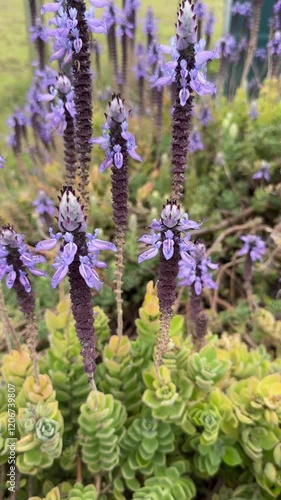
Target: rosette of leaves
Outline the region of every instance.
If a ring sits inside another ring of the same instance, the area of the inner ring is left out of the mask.
[[[219,382],[225,377],[229,366],[229,362],[219,359],[215,347],[211,345],[208,345],[202,348],[199,353],[195,352],[188,357],[186,369],[187,376],[194,382],[197,388],[204,392],[208,392]]]
[[[29,497],[29,499],[27,500],[61,500],[61,497],[60,492],[58,487],[55,487],[43,498],[37,496]]]
[[[271,312],[263,308],[258,308],[255,312],[253,318],[253,337],[255,340],[264,342],[266,344],[270,344],[277,348],[277,355],[281,354],[281,320],[275,320],[275,318]]]
[[[152,409],[152,413],[153,417],[170,422],[181,423],[186,409],[186,401],[180,396],[179,391],[176,385],[172,380],[171,373],[168,367],[162,365],[157,372],[154,366],[148,371],[143,373],[143,378],[147,388],[143,395],[142,399],[145,404]],[[191,395],[193,388],[192,382],[189,388],[190,395]]]
[[[146,480],[144,486],[136,491],[133,496],[133,499],[154,500],[177,500],[181,499],[190,500],[196,497],[196,489],[193,481],[184,474],[179,471],[177,467],[171,466],[173,467],[166,468],[164,472],[158,474]]]
[[[110,394],[105,395],[101,392],[96,391],[92,391],[88,396],[86,403],[81,406],[81,413],[78,420],[79,426],[79,440],[82,450],[82,458],[91,472],[96,473],[103,471],[110,471],[119,464],[120,458],[120,442],[125,431],[124,425],[126,418],[126,411],[124,406]]]
[[[174,450],[174,435],[171,427],[168,423],[159,421],[153,417],[149,409],[144,409],[139,417],[135,418],[127,430],[121,442],[121,455],[123,462],[121,467],[122,475],[125,480],[127,487],[132,490],[137,490],[141,485],[136,477],[140,472],[145,476],[150,476],[154,474],[158,467],[166,465],[166,455]]]
[[[72,489],[70,491],[67,498],[69,500],[95,500],[98,498],[95,486],[94,485],[90,485],[84,486],[80,483],[76,483]]]
[[[234,499],[239,500],[268,500],[268,497],[263,496],[261,489],[255,484],[247,484],[245,485],[241,485],[234,489],[224,486],[221,487],[218,493],[213,494],[212,500],[230,500]]]
[[[65,429],[64,440],[65,443],[72,443],[78,427],[77,422],[81,404],[85,402],[90,389],[80,353],[81,347],[75,331],[74,320],[70,310],[70,301],[66,299],[58,303],[56,315],[51,310],[46,310],[45,319],[49,333],[50,347],[42,364],[42,370],[48,373],[52,380],[56,394],[64,420]]]
[[[49,376],[45,374],[40,374],[39,377],[38,384],[35,380],[33,376],[28,376],[25,380],[21,390],[16,398],[16,404],[18,408],[24,408],[28,404],[35,404],[43,402],[49,403],[55,401],[56,395],[51,380]]]
[[[1,369],[3,377],[6,383],[13,384],[16,389],[16,395],[20,391],[27,376],[32,375],[33,371],[33,367],[29,352],[26,346],[21,346],[21,350],[13,350],[9,353],[4,355],[2,359],[2,367]]]
[[[36,474],[38,470],[50,467],[55,459],[60,456],[62,448],[63,420],[59,410],[57,401],[47,402],[43,400],[35,404],[28,402],[24,408],[20,407],[17,416],[20,438],[16,444],[16,450],[18,454],[17,461],[17,466],[20,472],[27,474]]]
[[[281,463],[280,456],[281,458],[280,447],[280,436],[279,441],[277,445],[275,446],[271,455],[267,452],[264,457],[264,459],[256,460],[253,463],[253,468],[257,482],[266,493],[272,498],[279,498],[281,491]],[[269,443],[266,448],[269,449]]]
[[[242,341],[240,335],[231,335],[223,334],[217,343],[218,347],[218,355],[219,359],[227,360],[231,362],[230,369],[230,375],[235,377],[237,379],[243,379],[255,375],[261,378],[268,374],[270,363],[270,357],[263,345],[259,345],[256,349],[249,350],[248,346]],[[229,380],[229,385],[231,382],[231,377]]]
[[[277,373],[266,376],[261,380],[254,377],[232,384],[226,392],[233,403],[236,415],[240,423],[252,426],[256,424],[259,425],[269,426],[276,429],[280,423],[281,417],[281,374]]]

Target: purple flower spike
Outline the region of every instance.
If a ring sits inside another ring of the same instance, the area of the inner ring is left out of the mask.
[[[246,235],[248,236],[243,236],[239,238],[244,242],[242,249],[237,252],[237,255],[241,256],[245,255],[249,255],[252,262],[254,262],[258,260],[261,261],[263,260],[263,257],[266,252],[266,246],[264,241],[260,237],[253,235]]]
[[[161,214],[161,219],[157,221],[154,219],[150,225],[151,231],[149,235],[143,235],[137,240],[153,247],[140,255],[138,261],[139,263],[145,260],[148,260],[156,256],[162,245],[162,253],[165,259],[166,260],[170,260],[174,254],[175,243],[182,255],[186,255],[186,259],[194,263],[193,259],[188,253],[193,246],[193,245],[190,241],[190,233],[186,233],[191,229],[199,229],[201,225],[189,219],[187,214],[181,215],[180,207],[176,202],[168,201],[163,207]],[[155,234],[155,230],[160,232]],[[178,235],[182,233],[181,237]]]

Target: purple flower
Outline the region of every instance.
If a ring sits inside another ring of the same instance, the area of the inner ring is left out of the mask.
[[[146,56],[145,49],[143,45],[139,43],[136,48],[136,51],[135,51],[137,63],[133,68],[136,76],[137,81],[141,78],[146,78],[147,74],[146,63]]]
[[[263,161],[261,165],[261,167],[254,175],[253,173],[252,179],[258,180],[262,180],[263,178],[266,182],[270,182],[271,178],[269,171],[270,167],[269,163]]]
[[[212,36],[215,19],[214,15],[212,11],[210,11],[207,16],[206,18],[205,29],[205,34],[207,37],[211,37]]]
[[[256,48],[255,57],[263,61],[265,61],[267,57],[267,53],[266,49],[262,47],[263,48],[259,48],[257,50]]]
[[[189,96],[189,92],[187,88],[187,83],[200,96],[208,94],[212,95],[216,92],[216,88],[214,84],[210,82],[206,79],[207,63],[215,58],[218,58],[218,53],[213,51],[205,51],[205,41],[200,39],[200,43],[195,44],[195,68],[188,72],[186,61],[181,60],[181,82],[182,88],[180,91],[180,99],[182,106],[184,106]],[[170,41],[170,47],[161,46],[161,50],[171,54],[173,58],[173,60],[167,63],[163,63],[161,68],[162,76],[156,80],[153,86],[156,87],[160,87],[171,84],[175,79],[175,71],[179,57],[179,53],[176,47],[175,37],[172,37]]]
[[[237,2],[234,3],[232,9],[232,14],[235,15],[240,15],[244,17],[251,17],[252,13],[252,7],[251,2],[247,2],[241,3],[237,1]]]
[[[202,106],[199,113],[199,119],[200,123],[203,127],[207,127],[207,126],[211,120],[212,122],[212,116],[209,106]]]
[[[251,259],[252,263],[258,260],[261,261],[263,260],[263,257],[266,252],[266,247],[265,243],[260,237],[253,235],[246,235],[248,236],[243,236],[239,238],[244,242],[242,249],[237,252],[237,256],[249,255]]]
[[[53,217],[55,213],[55,209],[53,201],[51,200],[43,190],[39,190],[37,197],[32,204],[35,208],[37,213],[44,219],[44,215],[45,216]]]
[[[194,285],[195,295],[201,295],[203,288],[216,289],[217,285],[212,276],[212,271],[216,270],[218,269],[218,265],[211,262],[211,258],[205,259],[206,249],[204,243],[198,243],[192,247],[189,251],[189,253],[193,260],[181,259],[179,263],[179,273],[178,277],[180,281],[180,286],[189,286]],[[196,264],[194,267],[194,260]]]
[[[276,31],[273,36],[273,39],[269,41],[269,42],[267,45],[269,52],[271,55],[275,55],[280,56],[281,54],[281,31]]]
[[[251,119],[252,120],[258,119],[257,118],[259,113],[258,112],[257,103],[256,101],[252,101],[250,105],[249,115]]]
[[[218,53],[220,58],[229,59],[231,60],[234,56],[235,52],[236,44],[235,38],[232,35],[228,34],[223,37],[219,39],[216,45],[216,50]]]
[[[51,238],[40,242],[36,246],[36,250],[49,250],[54,248],[61,239],[63,240],[53,265],[56,271],[52,278],[51,284],[54,289],[64,278],[68,274],[70,270],[69,266],[73,263],[75,258],[79,258],[80,262],[79,271],[88,286],[100,290],[102,284],[93,268],[93,267],[103,268],[107,265],[97,259],[101,250],[111,250],[116,251],[115,245],[109,242],[97,239],[98,231],[96,230],[93,235],[89,233],[85,233],[86,227],[86,223],[82,208],[77,197],[73,189],[69,187],[64,187],[60,198],[58,224],[61,232],[54,234],[51,228],[50,233]],[[81,244],[84,239],[85,243]]]
[[[145,18],[143,22],[143,31],[146,35],[150,35],[152,39],[153,38],[154,38],[157,32],[157,21],[155,18],[153,11],[151,7],[148,7],[147,11],[146,12]]]
[[[106,113],[106,122],[103,126],[103,135],[95,139],[91,139],[91,143],[99,144],[100,148],[101,149],[106,151],[106,156],[99,168],[100,172],[104,171],[109,167],[114,164],[117,169],[123,168],[123,155],[120,144],[116,144],[112,145],[110,139],[110,127],[120,123],[122,133],[121,131],[121,136],[126,142],[126,151],[134,160],[142,162],[142,158],[137,154],[135,150],[137,147],[134,135],[127,131],[128,124],[127,121],[127,113],[124,106],[124,101],[122,101],[119,95],[114,94],[112,100],[109,104],[109,110],[107,115]]]
[[[30,37],[31,42],[35,42],[36,40],[40,39],[44,42],[47,42],[48,40],[48,32],[41,19],[39,18],[37,18],[35,22],[36,23],[34,27],[33,25],[29,30],[31,34]]]
[[[192,260],[188,253],[192,245],[190,241],[190,234],[186,232],[192,229],[199,229],[200,225],[189,219],[186,213],[182,216],[178,205],[172,201],[167,201],[167,204],[163,206],[160,220],[154,219],[150,225],[151,232],[140,237],[138,241],[142,242],[152,247],[141,254],[138,259],[139,263],[152,258],[157,255],[161,247],[165,259],[169,260],[174,256],[175,237],[180,247],[181,257]]]
[[[6,283],[8,288],[12,288],[17,280],[19,281],[28,293],[32,290],[28,278],[27,270],[32,274],[39,276],[46,276],[45,272],[35,267],[37,264],[45,262],[46,259],[42,256],[32,254],[23,242],[23,236],[15,232],[11,226],[2,226],[0,234],[0,280],[2,280],[6,274]]]
[[[197,151],[205,149],[201,139],[201,136],[198,130],[196,129],[195,129],[191,132],[190,136],[189,145],[189,150],[191,154],[196,152]]]
[[[194,5],[194,14],[195,14],[197,19],[199,20],[203,20],[206,14],[207,9],[205,4],[201,0],[197,0],[195,4]]]
[[[4,157],[0,155],[0,168],[4,168],[4,166],[6,163],[6,161]]]

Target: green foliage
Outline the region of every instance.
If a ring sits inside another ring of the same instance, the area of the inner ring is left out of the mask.
[[[79,427],[79,439],[82,449],[82,457],[91,472],[96,473],[103,471],[110,471],[118,465],[120,460],[120,442],[125,431],[124,425],[126,418],[126,411],[123,405],[110,394],[104,395],[103,393],[95,391],[90,393],[85,404],[81,405],[81,413],[78,419]]]
[[[62,448],[63,419],[58,407],[58,403],[55,399],[55,393],[52,387],[51,381],[47,375],[40,375],[38,384],[32,376],[27,377],[19,394],[16,401],[18,409],[17,420],[20,438],[16,443],[17,459],[17,466],[20,472],[27,474],[36,474],[38,470],[50,467],[55,459],[60,456]]]

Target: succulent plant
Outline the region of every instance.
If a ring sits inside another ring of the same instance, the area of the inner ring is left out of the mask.
[[[126,418],[126,412],[125,407],[110,394],[105,395],[101,392],[95,392],[91,391],[86,402],[81,407],[81,413],[78,419],[79,427],[79,439],[82,450],[82,458],[91,472],[96,473],[103,471],[110,471],[117,466],[120,460],[120,442],[125,431],[124,425]]]

